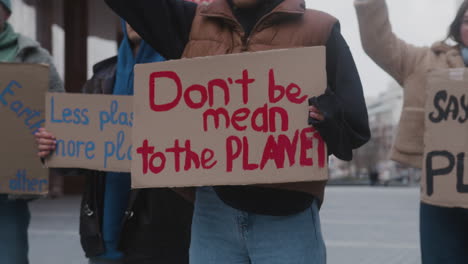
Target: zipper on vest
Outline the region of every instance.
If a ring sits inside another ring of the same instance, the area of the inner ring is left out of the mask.
[[[254,33],[256,32],[258,27],[262,25],[266,19],[274,14],[274,12],[271,12],[264,15],[264,16],[259,19],[251,30],[250,34],[249,35],[245,34],[245,32],[246,31],[242,30],[243,34],[242,41],[243,44],[242,51],[248,51],[248,46],[249,48],[250,41],[252,34],[256,34]],[[242,26],[241,27],[242,29]]]
[[[242,38],[242,52],[248,51],[248,45],[250,41],[250,36],[248,36],[244,31]]]
[[[259,19],[256,23],[252,29],[250,34],[247,36],[241,24],[236,20],[228,16],[222,15],[203,15],[203,16],[215,18],[220,18],[225,20],[229,22],[234,27],[238,29],[242,36],[241,38],[242,44],[242,51],[248,51],[248,47],[250,42],[251,36],[254,32],[256,32],[258,27],[263,24],[264,20],[265,20],[269,17],[275,14],[277,14],[277,12],[271,11],[271,12],[266,14]],[[295,12],[293,13],[302,14],[299,12]],[[288,12],[291,13],[293,12]]]

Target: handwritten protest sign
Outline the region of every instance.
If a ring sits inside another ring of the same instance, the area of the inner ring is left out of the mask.
[[[323,47],[307,48],[209,57],[140,65],[136,66],[134,107],[135,115],[135,124],[133,132],[134,151],[132,165],[132,186],[136,188],[147,187],[173,187],[215,185],[235,185],[311,181],[328,179],[326,145],[316,130],[307,124],[308,110],[308,98],[324,93],[326,85],[325,54]]]
[[[0,139],[1,144],[0,153],[0,193],[19,194],[44,194],[48,192],[48,170],[44,169],[37,155],[37,149],[33,135],[44,123],[44,96],[49,86],[49,71],[48,66],[33,64],[16,64],[0,63],[0,119],[2,122],[2,133]]]
[[[461,207],[468,208],[468,71],[464,69],[453,69],[451,70],[440,70],[430,73],[428,81],[428,92],[426,108],[426,117],[425,150],[422,186],[422,200],[427,203],[440,206],[451,207]]]
[[[131,96],[96,95],[78,94],[65,94],[49,93],[46,97],[46,129],[56,136],[57,140],[56,152],[47,160],[47,166],[63,168],[81,168],[105,171],[129,172],[131,157],[131,129],[133,124],[132,101]]]

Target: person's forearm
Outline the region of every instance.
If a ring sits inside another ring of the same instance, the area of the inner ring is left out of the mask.
[[[196,4],[181,0],[105,0],[108,5],[122,18],[130,24],[135,31],[139,33],[142,38],[158,52],[167,59],[179,59],[181,56],[188,41],[192,22],[196,11]]]
[[[317,105],[320,111],[324,113],[325,120],[321,122],[313,121],[310,123],[316,127],[327,144],[330,153],[343,160],[352,160],[352,150],[361,146],[369,140],[370,136],[367,111],[360,79],[355,64],[348,46],[339,31],[339,24],[336,24],[331,33],[326,45],[327,49],[327,71],[328,87],[326,93],[318,97],[311,100],[311,103]]]
[[[398,49],[396,49],[395,42],[397,43],[396,37],[393,32],[389,19],[388,9],[385,0],[355,0],[355,4],[360,30],[362,44],[365,51],[374,61],[397,78],[401,75],[399,68],[400,54],[390,55],[391,53],[402,52]]]
[[[389,18],[389,14],[387,4],[385,0],[355,0],[355,6],[358,18],[362,44],[365,51],[379,66],[393,77],[397,81],[402,84],[407,77],[412,73],[417,65],[420,58],[425,55],[426,48],[418,48],[398,38],[393,31]]]

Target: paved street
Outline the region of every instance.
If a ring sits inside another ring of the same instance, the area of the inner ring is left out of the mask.
[[[327,246],[329,264],[420,264],[418,221],[419,199],[419,188],[387,188],[349,187],[333,187],[327,189],[325,204],[321,214],[323,230]]]
[[[358,187],[328,187],[325,205],[322,211],[322,226],[328,249],[328,264],[419,264],[418,227],[418,188],[380,188]],[[45,200],[32,203],[32,220],[30,232],[30,254],[31,264],[82,264],[86,262],[79,244],[78,227],[78,215],[79,197],[68,197],[60,200]]]

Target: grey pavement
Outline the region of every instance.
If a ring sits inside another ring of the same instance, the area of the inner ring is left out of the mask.
[[[31,213],[31,223],[29,232],[30,246],[30,264],[83,264],[87,263],[80,245],[78,232],[79,224],[79,209],[80,197],[66,197],[55,200],[41,200],[30,203]]]
[[[419,264],[418,212],[419,204],[419,192],[416,188],[328,187],[326,195],[326,200],[321,212],[322,228],[326,241],[328,253],[328,264]],[[86,260],[83,254],[79,243],[78,228],[79,197],[68,197],[57,200],[46,200],[36,201],[31,204],[32,216],[30,231],[30,264],[85,264]]]
[[[419,239],[419,188],[351,187],[332,187],[327,189],[324,206],[321,211],[322,227],[327,247],[329,264],[421,264],[420,258]]]

